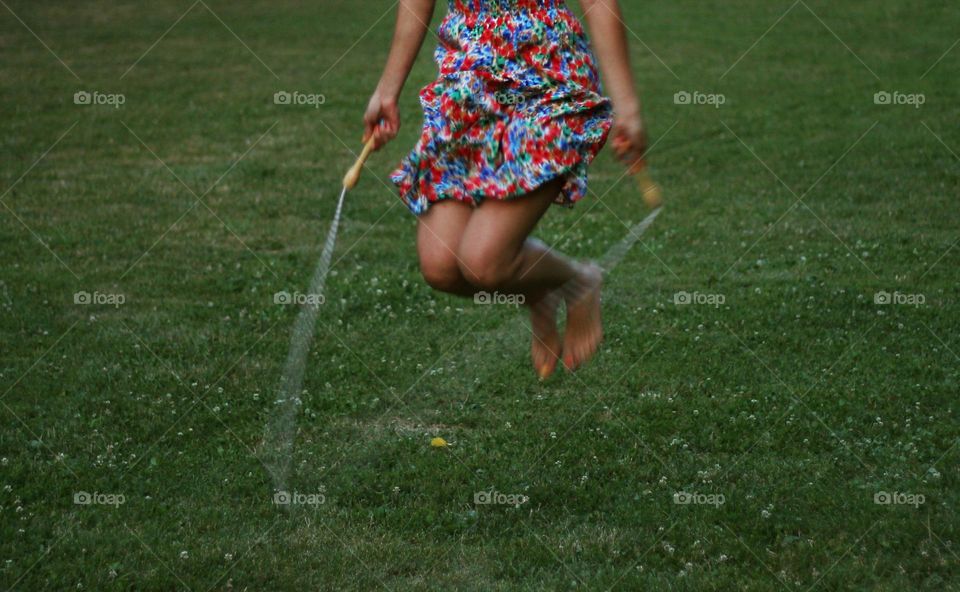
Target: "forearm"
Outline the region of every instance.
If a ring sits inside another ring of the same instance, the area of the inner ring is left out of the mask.
[[[626,33],[618,0],[581,0],[588,25],[593,47],[599,61],[604,84],[617,113],[640,113],[640,101],[636,92],[628,55]]]
[[[397,20],[391,47],[383,74],[377,88],[382,96],[394,99],[398,98],[422,44],[431,20],[436,0],[400,0],[398,7]]]

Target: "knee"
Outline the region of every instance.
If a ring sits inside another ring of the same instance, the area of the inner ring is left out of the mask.
[[[479,246],[477,247],[462,247],[458,254],[459,271],[466,280],[478,289],[492,291],[501,288],[513,275],[515,268],[512,258],[506,257],[492,249]]]
[[[425,281],[433,288],[440,291],[455,293],[462,288],[464,280],[457,261],[453,254],[442,255],[434,254],[420,257],[420,271]]]

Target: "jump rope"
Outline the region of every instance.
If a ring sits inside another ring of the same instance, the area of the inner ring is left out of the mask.
[[[342,188],[320,258],[315,268],[309,287],[309,297],[301,304],[291,335],[288,353],[280,383],[276,403],[280,408],[266,428],[263,443],[264,463],[272,475],[276,491],[286,491],[296,426],[297,409],[300,405],[306,361],[313,341],[320,304],[324,302],[325,284],[330,268],[346,194],[351,189],[355,187],[359,179],[362,168],[375,146],[375,138],[371,136],[353,165],[343,178]]]
[[[285,491],[289,474],[295,428],[297,409],[300,405],[306,361],[314,336],[319,306],[323,302],[326,280],[329,273],[346,194],[357,185],[363,168],[375,145],[375,138],[372,134],[354,163],[343,177],[342,188],[320,258],[311,279],[308,298],[301,304],[291,335],[289,350],[279,388],[277,403],[281,408],[267,428],[264,439],[265,462],[273,477],[275,488],[279,491]],[[652,223],[662,209],[662,191],[652,179],[644,162],[637,162],[628,169],[628,173],[636,179],[644,202],[653,211],[640,222],[631,227],[626,237],[611,248],[599,263],[605,274],[609,273],[621,260]]]

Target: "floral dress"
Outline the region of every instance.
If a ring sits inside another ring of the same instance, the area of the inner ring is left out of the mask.
[[[391,175],[405,204],[416,216],[425,212],[431,203],[450,198],[477,205],[484,199],[509,199],[523,195],[560,176],[565,179],[556,203],[571,205],[585,195],[588,165],[604,145],[612,123],[611,101],[603,96],[596,64],[581,24],[562,0],[449,0],[449,11],[438,28],[439,43],[434,54],[441,75],[418,94],[425,115],[421,138]]]

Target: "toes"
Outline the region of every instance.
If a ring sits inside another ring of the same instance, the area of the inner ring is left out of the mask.
[[[531,356],[534,369],[542,381],[553,373],[557,365],[563,343],[558,332],[556,324],[556,308],[559,301],[555,295],[548,295],[537,303],[531,306],[532,339],[531,346]]]
[[[570,371],[575,371],[580,368],[584,360],[584,350],[582,340],[572,345],[569,355],[565,355],[564,360],[565,367]]]
[[[538,376],[541,381],[545,380],[551,376],[556,368],[555,364],[548,363],[544,363],[538,367]]]
[[[564,352],[563,361],[565,368],[569,371],[573,371],[578,368],[581,360],[580,349],[581,348],[580,339],[575,335],[571,329],[568,329],[567,336],[567,340],[564,345]]]
[[[547,339],[542,336],[534,334],[532,342],[531,357],[534,368],[541,380],[550,376],[554,371],[559,353],[558,335]]]
[[[545,380],[552,375],[556,368],[557,362],[557,357],[551,352],[546,355],[539,355],[534,357],[534,368],[541,380]]]

